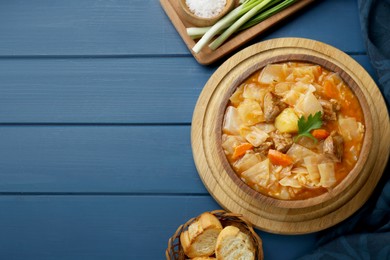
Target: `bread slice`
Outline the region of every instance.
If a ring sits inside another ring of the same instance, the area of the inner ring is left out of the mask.
[[[248,235],[240,231],[240,229],[234,226],[226,226],[220,233],[217,239],[216,248],[215,252],[217,260],[255,260],[255,249],[252,241]]]
[[[211,257],[205,256],[207,257],[196,257],[191,260],[214,260],[217,258]]]
[[[186,255],[191,258],[206,256],[210,256],[214,254],[217,237],[223,228],[219,220],[215,216],[207,212],[202,214],[189,226],[187,230],[181,233],[180,238],[181,244]]]

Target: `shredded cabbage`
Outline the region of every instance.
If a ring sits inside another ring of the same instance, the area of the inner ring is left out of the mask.
[[[225,151],[225,154],[232,155],[234,151],[235,147],[236,147],[241,144],[245,141],[242,137],[234,135],[230,135],[224,134],[222,137],[222,146]]]
[[[299,99],[295,107],[295,109],[298,113],[302,113],[306,118],[310,115],[314,115],[318,112],[319,112],[323,113],[323,109],[319,101],[314,95],[312,92],[307,92],[306,94]]]
[[[320,180],[320,175],[318,167],[319,160],[319,156],[310,156],[304,158],[304,164],[308,172],[310,179],[313,183],[314,184],[318,184]]]
[[[253,153],[249,153],[249,152],[247,153],[233,164],[234,169],[239,172],[242,172],[247,170],[256,164],[260,162],[260,161],[257,155],[252,152]]]
[[[279,181],[279,184],[283,186],[287,186],[297,188],[302,188],[302,186],[297,179],[291,176],[286,176],[288,177],[285,177]]]
[[[333,186],[336,182],[334,166],[334,163],[323,163],[318,165],[319,172],[321,177],[320,184],[322,186],[327,188]]]
[[[242,121],[245,125],[253,125],[265,121],[263,111],[260,105],[257,101],[250,99],[244,99],[244,100],[237,108],[239,114]]]
[[[235,107],[229,106],[226,110],[226,111],[223,123],[223,131],[226,133],[233,135],[237,135],[239,134],[239,130],[242,123],[242,121],[239,115],[238,111]]]
[[[287,152],[286,154],[293,158],[294,162],[302,161],[305,157],[314,156],[318,156],[318,154],[298,144],[294,143]]]
[[[259,185],[263,187],[267,187],[270,177],[270,164],[269,159],[267,159],[263,161],[256,164],[247,170],[243,172],[242,171],[242,176],[251,182]]]
[[[269,84],[282,81],[281,80],[283,75],[283,65],[275,64],[272,64],[268,65],[264,68],[259,76],[258,81],[263,84]]]
[[[255,147],[257,147],[263,143],[269,136],[267,133],[261,130],[255,126],[251,126],[253,127],[242,127],[240,130],[240,134],[245,137],[245,139]]]
[[[353,140],[351,139],[361,140],[363,137],[364,131],[364,127],[361,123],[356,121],[356,119],[352,117],[345,117],[339,116],[338,120],[339,124],[339,129],[342,136],[347,140]]]

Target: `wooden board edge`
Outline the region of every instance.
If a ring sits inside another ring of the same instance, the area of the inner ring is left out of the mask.
[[[375,171],[371,180],[367,182],[354,198],[344,204],[342,207],[338,208],[327,216],[332,219],[332,221],[318,225],[314,222],[310,221],[305,221],[294,224],[295,228],[291,229],[291,222],[285,223],[279,220],[280,228],[278,229],[272,228],[274,223],[268,223],[266,219],[267,225],[258,225],[259,221],[265,220],[250,211],[244,212],[238,209],[236,213],[249,214],[250,219],[257,228],[271,233],[282,234],[305,234],[319,231],[330,227],[348,218],[367,201],[382,176],[385,165],[382,165],[383,169],[379,166],[375,167]],[[379,108],[375,107],[374,109],[380,121],[388,119],[387,109],[381,109],[385,104],[382,96],[377,100],[377,95],[379,92],[374,81],[360,64],[355,61],[348,55],[337,49],[337,51],[335,55],[342,59],[351,59],[365,72],[364,76],[364,81],[369,87],[370,94],[375,96],[373,98],[378,104]],[[234,65],[234,63],[240,63],[261,49],[270,45],[269,43],[275,40],[269,40],[248,48],[246,52],[241,52],[235,55],[235,62],[230,59],[221,66],[210,78],[219,82],[224,77],[222,68],[230,70]],[[283,45],[283,42],[291,40],[300,47],[311,49],[322,50],[330,59],[332,55],[329,51],[335,47],[319,42],[302,38],[283,38],[276,39],[277,43],[272,48],[277,48]],[[211,188],[206,186],[213,198],[226,210],[231,210],[231,205],[234,204],[240,208],[236,201],[227,201],[216,196],[217,191],[225,193],[225,197],[228,196],[223,188],[214,180]],[[389,123],[381,130],[381,136],[390,138]],[[382,145],[380,149],[382,153],[389,155],[389,144],[387,149]],[[204,89],[201,94],[202,99],[213,91]],[[312,230],[299,228],[298,225],[308,225]],[[348,214],[341,214],[339,213],[347,208]],[[202,181],[207,182],[207,180],[202,179]],[[209,188],[214,191],[210,192]],[[208,82],[206,86],[210,83]]]
[[[200,65],[210,65],[228,54],[232,52],[262,33],[291,16],[308,5],[316,1],[317,0],[304,0],[298,1],[280,12],[274,15],[254,26],[242,32],[231,38],[217,49],[213,51],[207,46],[198,53],[195,53],[191,50],[196,43],[192,38],[187,35],[186,28],[177,11],[171,1],[175,0],[160,0],[160,3],[168,17],[181,37],[190,52]]]

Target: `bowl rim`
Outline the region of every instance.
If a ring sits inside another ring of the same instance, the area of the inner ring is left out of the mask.
[[[353,184],[362,170],[367,161],[369,152],[372,146],[372,117],[370,109],[368,109],[368,102],[360,87],[350,75],[344,70],[329,60],[319,57],[307,54],[283,54],[260,60],[245,70],[243,74],[232,82],[231,84],[226,86],[227,90],[223,99],[225,101],[219,104],[215,135],[218,156],[224,170],[232,181],[246,194],[255,199],[260,199],[265,202],[280,208],[304,208],[314,206],[328,201],[336,197],[346,191],[348,186]],[[315,65],[319,65],[332,72],[336,72],[344,82],[346,86],[350,88],[358,100],[362,110],[364,118],[364,123],[365,131],[362,146],[358,160],[353,168],[341,182],[324,193],[314,197],[298,200],[284,200],[265,195],[253,189],[240,179],[228,161],[222,147],[222,130],[224,114],[230,97],[241,83],[251,75],[269,64],[283,63],[284,62],[299,62],[310,63]]]
[[[236,0],[226,0],[226,4],[222,10],[218,15],[208,18],[200,17],[191,12],[187,4],[186,5],[186,0],[179,0],[179,4],[180,8],[182,11],[183,17],[189,22],[194,25],[201,26],[211,26],[224,16],[235,6],[236,2]]]

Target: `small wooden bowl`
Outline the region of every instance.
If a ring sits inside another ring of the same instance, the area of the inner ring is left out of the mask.
[[[214,198],[226,209],[233,212],[241,213],[258,228],[274,233],[287,234],[299,234],[319,231],[334,225],[350,216],[363,205],[373,191],[383,172],[390,153],[390,126],[388,113],[384,100],[375,83],[368,74],[359,64],[346,54],[335,48],[319,42],[306,39],[294,38],[283,38],[266,41],[249,47],[238,53],[228,60],[214,73],[205,86],[198,100],[193,117],[191,134],[194,159],[199,174],[204,184]],[[344,180],[330,191],[322,195],[304,200],[280,200],[263,195],[247,186],[237,175],[229,164],[223,151],[221,143],[223,115],[230,96],[241,83],[254,72],[269,64],[289,61],[299,61],[317,64],[331,71],[337,72],[358,98],[363,111],[365,122],[365,135],[361,152],[357,164]]]
[[[219,219],[223,227],[230,225],[238,227],[241,231],[245,233],[251,238],[256,250],[256,254],[255,259],[260,260],[264,259],[263,254],[262,241],[259,236],[255,232],[251,223],[240,214],[236,214],[227,212],[223,210],[217,210],[209,212]],[[186,259],[183,249],[180,242],[180,234],[186,230],[197,218],[192,218],[184,224],[180,226],[174,234],[168,241],[168,246],[166,250],[166,260],[182,260]]]
[[[215,16],[211,18],[204,18],[197,16],[191,12],[186,3],[186,0],[178,0],[181,12],[181,14],[186,21],[195,26],[204,27],[213,25],[230,11],[232,10],[235,5],[236,0],[226,0],[226,4],[222,11],[216,16]]]

